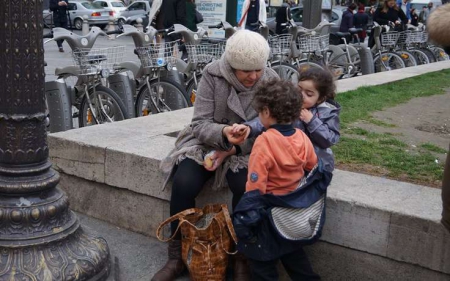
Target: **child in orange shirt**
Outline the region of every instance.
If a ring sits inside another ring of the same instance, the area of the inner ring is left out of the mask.
[[[318,160],[311,142],[304,132],[294,128],[293,121],[297,119],[302,106],[302,98],[297,89],[291,82],[274,79],[263,83],[260,89],[255,93],[254,102],[255,108],[259,113],[259,118],[266,131],[256,138],[250,157],[248,168],[248,177],[246,187],[246,192],[258,189],[262,194],[271,193],[275,195],[283,195],[295,190],[304,176],[305,170],[310,171],[317,164]],[[304,251],[299,248],[274,260],[264,261],[249,259],[252,273],[252,280],[277,280],[277,274],[276,263],[281,260],[292,280],[320,280],[319,276],[314,273]],[[242,134],[248,134],[249,126],[243,125],[237,125],[236,131]]]

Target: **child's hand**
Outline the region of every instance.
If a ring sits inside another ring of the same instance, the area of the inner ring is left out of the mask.
[[[309,123],[313,117],[313,115],[310,110],[306,109],[303,108],[300,113],[300,120],[306,123]]]
[[[248,137],[250,133],[250,127],[246,125],[240,124],[233,124],[233,126],[229,126],[224,128],[223,133],[227,138],[229,143],[236,145],[242,144]]]

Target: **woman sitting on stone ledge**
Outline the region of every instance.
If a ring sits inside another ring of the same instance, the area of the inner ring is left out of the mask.
[[[170,204],[170,216],[189,208],[195,207],[195,199],[201,191],[208,180],[214,176],[213,189],[229,187],[233,194],[232,206],[235,207],[244,193],[247,179],[247,166],[254,139],[248,139],[239,146],[230,144],[227,139],[231,134],[232,124],[245,122],[253,119],[259,115],[252,106],[254,91],[261,82],[277,76],[275,72],[266,66],[270,50],[267,41],[259,34],[246,30],[240,30],[227,40],[225,51],[221,59],[210,64],[204,69],[202,78],[199,84],[196,99],[193,118],[191,124],[180,133],[175,144],[175,148],[161,164],[162,170],[168,174],[167,181],[173,174],[173,181]],[[174,240],[170,241],[168,251],[169,259],[165,266],[154,275],[152,281],[173,280],[183,272],[185,268],[181,258],[181,236],[178,232]],[[249,271],[243,256],[238,254],[235,259],[234,272],[234,280],[249,280]],[[178,220],[171,225],[172,234],[177,230]],[[211,154],[208,161],[204,161],[204,155]]]

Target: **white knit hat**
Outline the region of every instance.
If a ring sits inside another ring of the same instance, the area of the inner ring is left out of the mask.
[[[247,30],[239,30],[227,40],[225,51],[225,58],[231,66],[233,68],[237,70],[259,70],[265,67],[269,56],[270,50],[268,43],[261,35],[255,32]]]

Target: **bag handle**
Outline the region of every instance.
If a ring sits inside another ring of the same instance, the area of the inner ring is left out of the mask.
[[[227,225],[227,227],[232,238],[236,245],[238,240],[232,224],[230,215],[228,209],[227,205],[223,204],[222,203],[221,207],[225,217],[225,221]]]
[[[180,227],[185,221],[181,221],[182,217],[183,219],[185,216],[193,214],[197,212],[203,213],[201,209],[195,208],[191,208],[180,212],[170,217],[161,223],[158,227],[156,231],[156,235],[157,239],[163,242],[167,242],[173,239],[178,231],[179,231]],[[176,230],[173,234],[172,236],[167,239],[164,239],[161,234],[161,231],[163,227],[172,222],[177,220],[180,220],[180,221]]]

